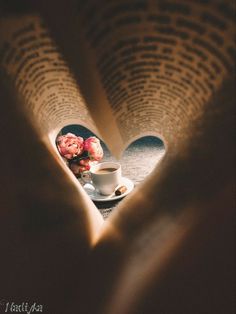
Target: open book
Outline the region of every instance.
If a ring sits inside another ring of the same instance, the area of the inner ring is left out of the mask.
[[[105,314],[148,313],[233,313],[233,285],[234,271],[233,248],[233,162],[234,158],[233,139],[233,108],[235,101],[235,6],[233,1],[154,1],[150,0],[84,1],[43,1],[33,4],[27,1],[2,1],[0,7],[0,21],[1,149],[0,250],[2,255],[0,273],[0,299],[4,300],[0,308],[4,312],[6,302],[37,302],[43,306],[43,313],[101,313]],[[102,138],[114,155],[118,158],[127,146],[136,139],[146,135],[156,135],[164,141],[167,152],[161,163],[143,183],[123,201],[105,223],[98,210],[57,153],[54,140],[60,129],[69,124],[83,125]]]

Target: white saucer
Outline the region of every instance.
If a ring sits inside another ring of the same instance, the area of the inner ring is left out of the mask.
[[[115,193],[111,193],[113,194],[107,196],[103,195],[102,195],[98,192],[97,192],[92,184],[88,183],[83,186],[85,190],[91,199],[94,201],[104,202],[109,201],[118,200],[124,197],[130,193],[133,189],[134,187],[134,183],[129,179],[125,177],[122,177],[121,181],[121,185],[122,185],[126,186],[127,190],[126,192],[120,195],[115,195]]]

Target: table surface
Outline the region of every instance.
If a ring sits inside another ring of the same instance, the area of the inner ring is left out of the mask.
[[[145,179],[145,178],[155,167],[164,155],[165,149],[162,141],[155,137],[152,136],[148,137],[144,137],[132,143],[124,152],[121,158],[118,162],[121,164],[122,172],[123,177],[126,177],[133,181],[135,187],[136,186]],[[116,207],[122,199],[114,201],[98,202],[94,202],[97,207],[100,211],[105,220],[109,215]],[[64,134],[71,132],[82,137],[86,138],[94,135],[89,131],[80,126],[71,126],[63,129],[62,132]],[[102,161],[118,161],[111,155],[104,143],[101,142],[104,152],[104,156]]]

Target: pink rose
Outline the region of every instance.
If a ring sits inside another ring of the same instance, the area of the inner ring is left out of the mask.
[[[84,141],[82,137],[77,136],[71,133],[67,133],[66,135],[59,136],[56,141],[58,149],[61,155],[67,159],[71,159],[80,155],[83,151],[83,145]]]
[[[85,159],[81,159],[79,162],[80,165],[86,168],[86,170],[90,170],[91,164],[92,163],[89,158]]]
[[[100,144],[100,140],[98,138],[94,137],[90,137],[84,141],[84,150],[88,152],[89,157],[91,160],[95,160],[98,161],[102,159],[103,155],[103,150]]]
[[[92,162],[88,159],[81,159],[83,160],[76,161],[72,161],[69,166],[71,170],[74,174],[76,177],[80,177],[79,176],[82,172],[90,170],[91,164]]]

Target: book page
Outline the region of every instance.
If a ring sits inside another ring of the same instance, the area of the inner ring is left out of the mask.
[[[124,1],[80,1],[69,1],[57,3],[57,12],[55,16],[53,3],[50,7],[41,3],[41,9],[54,34],[56,39],[76,73],[89,108],[93,117],[97,122],[107,144],[111,148],[114,141],[110,131],[112,128],[118,143],[122,144],[124,149],[132,140],[145,135],[155,135],[160,137],[167,147],[174,147],[177,142],[184,142],[189,135],[189,128],[195,121],[201,118],[212,95],[218,92],[224,79],[232,75],[235,67],[234,30],[234,20],[230,14],[231,6],[231,1],[226,1],[225,5],[218,3],[213,9],[210,4],[192,1],[154,1],[150,0]],[[65,10],[68,14],[68,19],[62,17]],[[109,128],[107,134],[104,125]],[[80,60],[77,55],[83,56]],[[65,35],[69,33],[70,39]]]
[[[16,100],[15,92],[1,81],[0,86],[1,111],[0,118],[1,145],[0,150],[1,161],[0,166],[0,247],[1,252],[0,283],[1,300],[0,305],[0,313],[5,312],[6,302],[17,304],[28,303],[28,313],[31,306],[35,302],[42,305],[43,309],[42,313],[68,313],[68,303],[74,301],[74,291],[78,292],[82,297],[88,270],[88,259],[95,236],[103,223],[103,218],[82,187],[68,168],[64,166],[59,157],[50,145],[46,145],[39,136],[22,109],[23,104]],[[25,312],[20,306],[16,312]]]
[[[226,19],[227,10],[221,10],[216,6],[214,15],[203,3],[191,4],[175,2],[133,1],[129,3],[125,1],[99,2],[91,0],[84,3],[70,1],[57,3],[57,12],[55,16],[53,4],[38,4],[44,18],[26,16],[16,19],[3,21],[1,29],[3,38],[1,51],[3,66],[12,65],[5,72],[11,77],[20,95],[24,97],[29,109],[33,109],[42,129],[55,136],[61,127],[71,123],[82,124],[103,138],[116,157],[135,139],[147,135],[159,136],[164,142],[166,147],[174,147],[178,141],[185,141],[188,136],[188,129],[196,119],[200,119],[212,94],[217,92],[224,79],[233,73],[235,61],[234,54],[234,22],[230,19]],[[54,43],[55,39],[63,55],[59,53]],[[10,41],[16,47],[8,47]],[[45,22],[50,30],[50,36],[46,28]],[[11,64],[14,57],[15,67]],[[68,13],[64,18],[64,11]]]
[[[155,0],[43,1],[36,4],[44,21],[63,58],[53,51],[40,47],[40,55],[28,52],[21,57],[12,57],[17,49],[27,47],[22,26],[30,22],[25,14],[1,19],[1,80],[0,89],[3,108],[0,116],[2,141],[1,150],[1,234],[0,241],[2,260],[0,288],[3,299],[41,299],[49,313],[81,313],[116,314],[159,313],[177,314],[191,313],[193,308],[198,314],[204,309],[208,313],[233,313],[234,245],[233,235],[235,215],[232,209],[234,181],[233,115],[235,103],[235,40],[234,23],[235,7],[231,1],[217,1]],[[115,155],[133,139],[146,134],[160,135],[169,149],[161,163],[146,180],[127,196],[104,224],[95,206],[70,172],[62,163],[51,146],[42,142],[36,131],[47,136],[62,124],[75,120],[93,130],[98,130]],[[43,69],[35,62],[44,56],[54,60],[43,60]],[[29,124],[21,112],[27,112],[35,127]],[[60,81],[47,82],[45,87],[39,88],[48,78]],[[67,95],[75,81],[76,91]],[[68,67],[73,75],[68,84]],[[73,94],[78,99],[76,103],[69,97]],[[65,93],[60,90],[59,86],[66,87]],[[2,81],[13,88],[5,88]],[[49,71],[40,76],[41,70]],[[67,111],[63,111],[65,100]],[[13,45],[16,36],[16,50]],[[22,101],[15,101],[17,95]],[[53,66],[55,57],[58,64]],[[25,69],[21,77],[21,67]],[[7,84],[10,77],[13,83]]]
[[[90,74],[88,82],[81,82],[80,86],[93,105],[90,110],[95,114],[101,103],[108,113],[110,109],[116,120],[116,125],[124,144],[143,134],[156,134],[163,138],[169,149],[160,166],[156,168],[151,176],[124,200],[104,225],[103,231],[97,243],[93,258],[98,258],[101,272],[106,278],[99,276],[95,265],[92,278],[98,278],[100,291],[94,286],[95,300],[104,307],[101,313],[129,314],[138,313],[187,313],[192,311],[192,299],[197,313],[207,306],[207,313],[222,313],[227,309],[233,314],[232,291],[233,266],[231,262],[233,255],[232,247],[233,219],[232,202],[233,176],[232,172],[233,156],[232,115],[235,99],[233,74],[235,67],[235,25],[234,19],[235,7],[232,1],[120,1],[102,1],[68,2],[58,7],[58,14],[54,19],[53,11],[45,13],[57,39],[77,73],[81,68],[76,59],[77,52],[72,49],[78,41],[81,54],[89,57],[84,69]],[[72,34],[73,43],[62,41],[66,33]],[[66,12],[71,19],[63,19],[59,12]],[[104,139],[109,143],[109,133]],[[108,259],[109,264],[103,264]]]
[[[90,116],[76,82],[72,74],[50,35],[42,19],[38,16],[28,14],[21,16],[10,16],[1,19],[0,25],[0,54],[1,74],[2,80],[7,80],[12,85],[21,101],[26,113],[36,128],[41,134],[45,138],[49,136],[53,143],[57,134],[63,126],[70,124],[80,124],[99,134],[97,129]]]
[[[133,193],[124,200],[105,223],[99,239],[96,244],[97,251],[101,254],[100,259],[104,261],[111,252],[116,252],[116,260],[111,268],[110,277],[117,273],[116,280],[113,284],[110,297],[102,312],[106,314],[161,313],[175,314],[188,313],[194,303],[194,313],[201,313],[203,306],[207,313],[233,313],[234,305],[234,288],[235,260],[233,248],[235,244],[235,204],[234,197],[235,175],[233,171],[235,156],[234,131],[234,118],[232,114],[235,107],[235,80],[224,82],[219,94],[212,98],[202,120],[193,125],[190,140],[173,152],[169,151],[160,164],[147,179],[138,186]],[[220,110],[215,110],[216,104],[224,104]],[[109,283],[109,276],[106,272],[107,279]]]

